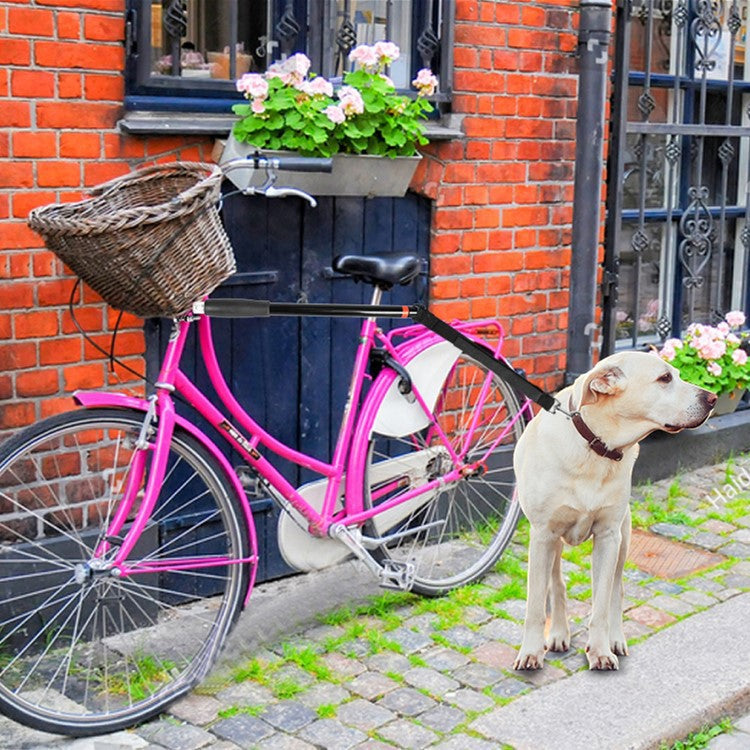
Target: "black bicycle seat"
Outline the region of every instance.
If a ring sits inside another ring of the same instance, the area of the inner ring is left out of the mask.
[[[404,285],[408,284],[417,277],[421,269],[421,263],[419,257],[406,253],[392,253],[376,256],[339,255],[332,260],[332,267],[334,271],[351,277],[356,280],[376,285],[386,290],[397,284]]]

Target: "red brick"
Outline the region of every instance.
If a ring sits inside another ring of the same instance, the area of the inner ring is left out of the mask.
[[[443,177],[443,181],[450,183],[473,183],[475,179],[475,166],[471,163],[455,163],[446,165]]]
[[[530,251],[525,254],[524,265],[526,269],[563,267],[569,264],[569,254],[566,250],[548,251],[538,250],[540,251]]]
[[[84,18],[84,35],[86,39],[97,41],[120,41],[124,40],[124,17],[103,16],[91,14],[87,14]]]
[[[433,237],[431,244],[431,253],[436,255],[441,254],[453,253],[457,251],[460,243],[461,235],[456,233],[440,233]]]
[[[492,273],[500,271],[506,272],[519,270],[523,268],[523,264],[524,254],[520,252],[500,251],[502,252],[490,252],[479,254],[474,258],[474,273]]]
[[[54,311],[40,310],[17,316],[15,320],[15,336],[17,339],[34,338],[42,338],[56,335],[59,331],[57,315]]]
[[[11,127],[30,127],[31,121],[30,106],[28,102],[18,101],[3,101],[0,110],[0,127],[4,128]],[[2,178],[0,175],[0,183],[2,183]]]
[[[60,98],[67,99],[76,99],[81,98],[83,94],[82,77],[81,73],[58,73],[58,94]]]
[[[57,19],[58,37],[62,39],[76,39],[80,38],[80,14],[76,12],[66,12],[62,11],[57,13]]]
[[[19,373],[16,377],[16,393],[18,397],[36,397],[54,394],[58,392],[59,388],[59,378],[57,369],[38,369],[31,372]]]
[[[3,230],[0,234],[0,249],[4,250],[11,249],[19,249],[32,248],[39,244],[38,236],[28,227],[25,221],[6,221],[3,226]]]
[[[496,93],[506,91],[506,78],[503,74],[489,71],[473,71],[457,70],[455,73],[454,86],[457,91],[466,91]]]
[[[16,279],[21,278],[29,278],[30,274],[31,261],[27,252],[9,254],[10,268],[10,278]]]
[[[464,209],[443,209],[435,212],[434,220],[434,226],[438,229],[469,229],[473,227],[473,215],[472,211]]]
[[[21,157],[52,157],[57,155],[57,140],[56,133],[49,131],[43,131],[39,132],[14,132],[12,140],[14,158]]]
[[[481,277],[475,277],[473,278],[462,279],[460,287],[460,294],[461,298],[484,296],[486,284],[485,279]]]
[[[50,37],[54,35],[54,20],[52,11],[48,10],[25,8],[17,7],[19,8],[10,8],[8,12],[8,28],[10,33],[27,36],[43,36]]]
[[[103,322],[103,309],[99,306],[93,307],[82,307],[76,304],[75,311],[75,318],[79,325],[86,331],[93,331],[101,329]],[[72,320],[70,313],[67,309],[63,309],[61,327],[63,334],[74,334],[79,333],[79,329]]]
[[[12,200],[13,204],[13,216],[17,218],[26,218],[31,209],[55,202],[57,195],[53,192],[47,192],[34,190],[27,192],[18,191],[14,192]]]
[[[500,216],[500,211],[496,208],[486,208],[482,209],[477,209],[475,213],[475,227],[480,228],[494,228],[499,226]]]
[[[488,188],[484,185],[473,185],[469,186],[467,185],[464,189],[465,202],[468,204],[481,205],[487,204],[489,195]]]
[[[486,298],[472,299],[470,303],[470,314],[473,319],[490,318],[494,318],[497,316],[499,303],[498,299],[494,297]]]
[[[60,157],[67,158],[96,158],[100,157],[101,151],[101,139],[99,133],[88,133],[78,132],[72,133],[64,132],[60,134]]]
[[[42,128],[97,129],[112,129],[120,115],[121,108],[114,104],[59,102],[38,102],[37,107],[37,126]]]
[[[71,338],[58,338],[50,340],[44,340],[39,342],[39,364],[43,366],[65,364],[78,362],[81,360],[82,346],[79,335]]]
[[[124,95],[124,80],[122,76],[90,74],[85,76],[84,83],[84,88],[85,98],[91,100],[102,100],[119,101],[123,99]]]
[[[0,371],[6,371],[31,368],[37,364],[36,345],[31,342],[10,342],[0,347]]]
[[[466,255],[456,254],[454,255],[441,255],[436,257],[431,260],[430,269],[433,277],[461,275],[469,274],[471,271],[471,257]]]
[[[77,161],[55,161],[53,162],[37,162],[37,178],[39,186],[44,187],[77,186],[81,184],[80,165]]]
[[[35,70],[13,70],[11,73],[11,91],[14,97],[45,98],[50,98],[54,97],[54,73]]]
[[[7,429],[12,428],[19,428],[30,424],[35,421],[35,406],[33,402],[27,401],[17,403],[6,403],[0,406],[0,426]]]
[[[35,43],[35,62],[41,66],[60,69],[67,68],[75,68],[96,70],[117,71],[124,69],[124,51],[122,47],[113,45],[75,42],[50,42],[40,41]]]
[[[521,208],[504,208],[502,218],[502,225],[505,227],[515,226],[546,225],[549,221],[549,209],[542,207],[525,207]]]
[[[40,407],[41,417],[44,418],[66,412],[72,410],[76,405],[71,396],[62,398],[50,399],[48,398],[42,401]]]
[[[131,171],[129,165],[123,162],[104,162],[88,162],[84,164],[84,185],[89,186],[96,185],[127,173]]]
[[[455,0],[456,5],[455,10],[455,15],[456,21],[465,21],[478,20],[479,16],[479,4],[478,0]]]
[[[468,252],[474,252],[487,250],[488,244],[488,233],[484,231],[467,231],[462,234],[461,244],[461,248]]]
[[[124,13],[125,9],[125,0],[36,0],[37,5],[59,7],[77,8]]]
[[[65,390],[72,391],[78,389],[98,388],[104,385],[105,380],[104,373],[104,365],[100,363],[91,363],[65,368],[63,375],[64,386]]]
[[[497,22],[504,24],[518,24],[520,21],[520,8],[518,2],[511,2],[507,3],[497,3],[495,9],[495,17]]]
[[[30,54],[30,41],[14,38],[3,38],[0,42],[0,64],[17,66],[28,65],[31,59]]]
[[[455,279],[432,279],[431,297],[436,300],[441,299],[453,299],[459,297],[460,282]]]

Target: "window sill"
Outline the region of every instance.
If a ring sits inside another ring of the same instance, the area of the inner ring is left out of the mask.
[[[226,113],[198,113],[147,111],[130,111],[117,123],[121,132],[132,135],[201,135],[215,137],[226,137],[237,119],[235,115]],[[463,138],[464,134],[461,128],[461,117],[456,115],[445,115],[438,121],[427,120],[424,134],[432,141],[445,141]]]

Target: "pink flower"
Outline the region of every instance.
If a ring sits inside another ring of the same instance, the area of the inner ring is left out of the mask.
[[[727,313],[725,317],[726,322],[732,327],[738,327],[744,325],[746,318],[745,314],[741,311],[737,310],[738,311],[732,311]]]
[[[659,352],[659,356],[663,359],[669,362],[673,361],[676,354],[674,347],[668,346],[666,342],[664,346]]]
[[[373,67],[378,65],[379,61],[379,56],[376,52],[375,47],[364,45],[358,45],[349,53],[349,59],[354,62],[358,63],[365,67]]]
[[[748,359],[748,354],[742,349],[737,348],[733,353],[732,358],[733,362],[738,365],[743,366],[747,363]]]
[[[380,77],[381,79],[386,82],[391,89],[395,89],[395,85],[392,79],[388,76],[382,73],[381,72]]]
[[[268,94],[268,82],[260,74],[254,73],[247,73],[237,80],[236,85],[237,90],[244,93],[249,98],[257,98],[264,99]]]
[[[344,111],[340,106],[332,105],[325,108],[323,112],[328,118],[332,122],[336,124],[342,123],[346,118]]]
[[[424,68],[418,71],[416,78],[411,82],[418,90],[420,96],[430,96],[434,94],[438,85],[438,79],[428,68]]]
[[[297,86],[304,80],[309,71],[311,63],[308,57],[302,53],[298,53],[283,61],[275,63],[269,67],[265,74],[267,79],[276,78],[280,78],[285,85]]]
[[[715,328],[725,337],[730,333],[730,327],[728,323],[721,321]]]
[[[310,96],[324,96],[333,97],[333,86],[326,78],[319,76],[307,81],[303,81],[297,88]]]
[[[251,106],[252,112],[256,114],[261,114],[265,112],[265,105],[263,99],[253,99]]]
[[[717,377],[722,374],[722,368],[719,364],[715,362],[708,363],[707,369],[709,373]]]
[[[344,86],[339,90],[338,95],[340,102],[340,106],[347,117],[363,113],[364,111],[364,103],[360,92],[356,89],[350,86]]]
[[[373,49],[375,54],[380,62],[384,64],[390,63],[398,59],[400,55],[399,47],[395,43],[384,41],[375,42]]]

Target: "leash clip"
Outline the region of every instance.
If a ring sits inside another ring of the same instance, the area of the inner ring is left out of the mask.
[[[552,407],[549,412],[552,414],[559,412],[569,418],[572,418],[576,412],[571,412],[565,409],[559,401],[560,400],[555,399]]]

